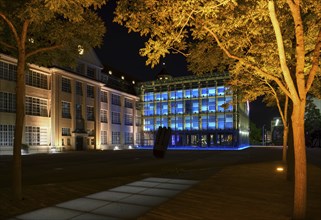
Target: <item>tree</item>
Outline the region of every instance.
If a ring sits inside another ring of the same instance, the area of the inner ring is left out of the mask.
[[[242,0],[175,0],[169,1],[147,0],[120,0],[117,4],[115,22],[125,26],[131,31],[138,32],[143,36],[147,36],[148,40],[145,44],[145,48],[140,50],[140,54],[147,57],[146,64],[153,66],[158,63],[160,58],[172,52],[178,52],[189,56],[188,47],[198,41],[210,42],[211,38],[224,53],[229,58],[237,61],[232,68],[239,72],[247,71],[273,82],[291,101],[293,108],[291,116],[293,128],[295,163],[294,198],[293,219],[304,219],[306,214],[307,173],[306,168],[306,155],[304,131],[304,120],[306,97],[315,79],[320,61],[321,35],[321,4],[313,0],[285,0],[276,2],[263,0],[252,1]],[[201,54],[199,59],[205,58]]]
[[[105,29],[103,21],[91,10],[91,6],[98,7],[106,3],[102,0],[83,0],[79,1],[55,0],[34,0],[10,1],[0,0],[0,44],[5,52],[17,58],[16,104],[16,116],[13,152],[13,193],[15,199],[21,200],[22,196],[21,157],[21,150],[25,111],[25,71],[29,63],[33,63],[45,66],[55,64],[70,65],[79,53],[80,48],[86,50],[100,45]]]
[[[260,139],[262,138],[262,133],[261,129],[257,128],[255,124],[254,123],[250,121],[250,132],[249,137],[250,141],[249,139],[251,145],[254,145],[260,143]]]

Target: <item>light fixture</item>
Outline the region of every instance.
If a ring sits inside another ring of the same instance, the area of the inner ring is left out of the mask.
[[[124,80],[126,78],[123,76],[121,76],[121,79]]]
[[[80,45],[78,45],[78,51],[79,55],[83,55],[84,53],[84,48]]]
[[[277,167],[276,170],[278,172],[283,172],[284,170],[284,168],[280,166],[281,167]]]
[[[110,70],[108,71],[109,75],[112,75],[112,71]]]

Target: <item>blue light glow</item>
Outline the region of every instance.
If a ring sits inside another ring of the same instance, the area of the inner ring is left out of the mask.
[[[189,150],[206,151],[216,151],[229,150],[231,151],[242,150],[246,149],[250,147],[251,146],[247,145],[245,146],[234,147],[226,146],[208,147],[187,146],[170,146],[169,145],[168,150]],[[137,148],[135,149],[142,150],[152,150],[153,148],[153,146],[137,146]]]

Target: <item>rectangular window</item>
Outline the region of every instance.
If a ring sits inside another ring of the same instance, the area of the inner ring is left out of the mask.
[[[0,60],[0,78],[5,80],[16,81],[17,70],[17,66],[15,65],[4,62],[1,62]]]
[[[216,127],[216,120],[215,116],[211,115],[210,115],[208,119],[208,129],[215,129]]]
[[[125,132],[125,144],[133,144],[133,133],[129,132]]]
[[[47,145],[47,128],[40,127],[26,126],[25,129],[25,143],[31,146],[42,146]]]
[[[133,102],[129,99],[125,98],[125,107],[127,108],[131,108],[132,110],[133,106]]]
[[[208,122],[207,118],[208,120],[207,116],[202,116],[201,118],[202,124],[202,128],[203,130],[207,130],[208,128]]]
[[[112,112],[112,124],[121,124],[120,115],[120,113],[118,112]]]
[[[71,128],[62,128],[62,136],[71,136],[70,129]]]
[[[46,117],[48,116],[47,107],[47,100],[43,99],[35,98],[36,97],[31,97],[27,96],[26,99],[26,114],[29,115],[41,116]]]
[[[94,121],[94,107],[92,106],[87,106],[87,120],[92,121]]]
[[[120,144],[120,132],[112,132],[112,144]]]
[[[62,77],[62,91],[64,92],[71,93],[71,80],[66,78]]]
[[[82,105],[78,104],[76,104],[76,119],[82,119]]]
[[[12,93],[0,92],[0,112],[16,112],[16,95]]]
[[[125,114],[125,125],[131,125],[129,126],[133,125],[133,119],[132,115],[128,114]]]
[[[87,70],[87,76],[90,78],[95,79],[95,76],[96,72],[95,68],[89,67],[88,65]]]
[[[89,85],[87,85],[87,97],[90,98],[94,98],[94,87]]]
[[[14,125],[6,125],[0,124],[0,146],[13,146],[14,137],[14,133],[15,127]]]
[[[112,104],[115,105],[121,106],[120,97],[119,95],[112,94]]]
[[[102,145],[106,145],[107,143],[107,131],[101,131],[101,143]]]
[[[63,100],[62,105],[62,118],[71,118],[70,109],[70,103],[68,102],[64,102]]]
[[[149,93],[145,93],[144,98],[145,103],[147,101],[153,101],[154,100],[154,96],[152,92],[147,92]]]
[[[140,116],[136,116],[135,119],[136,119],[135,123],[136,121],[136,126],[141,126],[141,117]]]
[[[107,103],[108,101],[108,99],[107,94],[108,96],[107,92],[103,91],[101,91],[101,102]]]
[[[105,110],[101,110],[100,115],[102,124],[103,123],[107,123],[108,122],[107,119],[107,111]]]
[[[47,75],[39,73],[34,71],[28,70],[26,73],[26,84],[32,86],[44,89],[47,89],[48,87],[48,79]]]
[[[81,82],[76,81],[76,94],[82,96],[83,95],[82,84]]]

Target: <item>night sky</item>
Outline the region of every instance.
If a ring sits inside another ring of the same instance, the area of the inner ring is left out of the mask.
[[[160,64],[151,69],[151,67],[145,65],[146,57],[141,57],[139,54],[139,49],[144,47],[144,42],[146,39],[140,37],[138,33],[128,33],[126,28],[112,22],[113,16],[113,11],[115,7],[115,1],[110,1],[99,13],[101,17],[105,20],[105,24],[107,28],[107,32],[104,38],[104,44],[99,48],[95,50],[102,63],[107,65],[139,81],[145,81],[154,80],[157,73],[161,72],[162,63],[165,63],[167,71],[173,76],[178,76],[189,75],[191,74],[187,69],[187,64],[184,57],[178,54],[168,55],[165,59],[161,60]],[[266,128],[270,128],[270,122],[274,117],[279,116],[278,112],[276,108],[265,107],[265,106],[260,99],[250,104],[250,120],[254,122],[260,129],[265,123]]]

